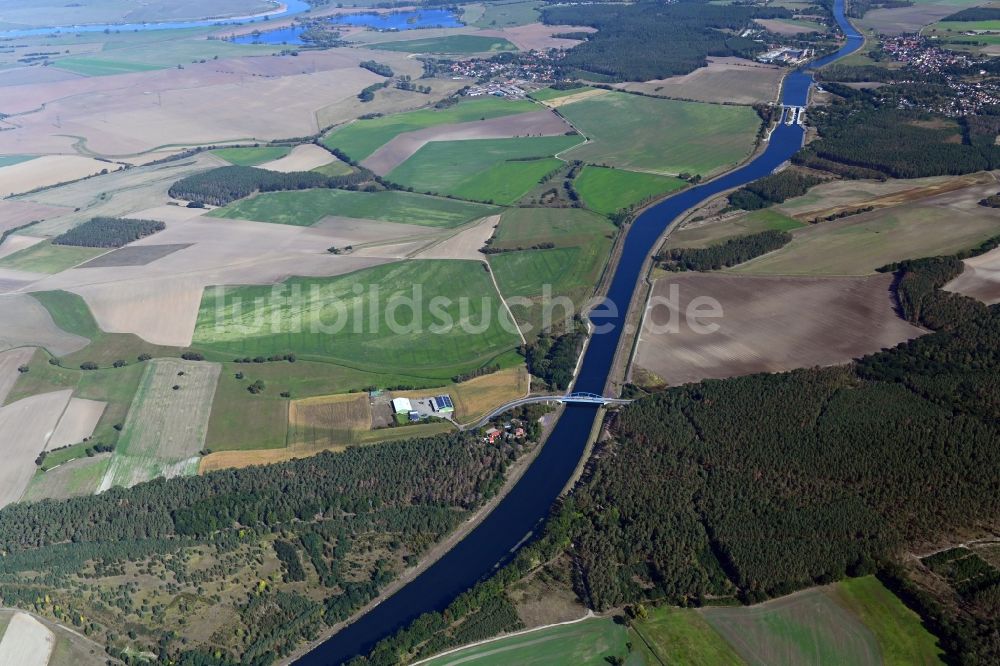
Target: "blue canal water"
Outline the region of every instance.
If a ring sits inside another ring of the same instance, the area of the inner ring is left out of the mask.
[[[265,22],[264,15],[255,17],[238,17],[189,21],[143,23],[121,23],[73,25],[0,31],[0,38],[35,36],[57,33],[86,33],[110,31],[126,32],[175,29],[182,29],[220,25],[227,25],[260,22]],[[308,10],[310,6],[303,0],[282,0],[286,8],[280,12],[268,15],[267,19],[273,20],[290,17]]]
[[[404,31],[414,29],[444,27],[442,28],[459,27],[463,25],[455,13],[448,10],[421,10],[386,14],[368,13],[331,17],[330,22],[336,25],[363,26],[384,31]],[[243,35],[230,40],[235,44],[279,44],[300,45],[304,43],[301,39],[303,27],[291,27],[268,31],[261,25],[262,33]]]
[[[489,516],[461,542],[417,578],[297,662],[303,666],[337,665],[367,650],[426,611],[441,611],[457,596],[510,560],[519,545],[541,526],[549,510],[572,475],[583,454],[596,417],[596,408],[588,405],[567,405],[542,451],[517,484]],[[771,173],[802,146],[804,131],[801,126],[780,124],[771,134],[766,150],[750,162],[720,178],[678,193],[647,210],[631,224],[604,306],[590,315],[595,327],[610,329],[602,334],[594,333],[584,357],[574,390],[602,394],[611,369],[636,284],[642,277],[642,266],[664,232],[683,212],[712,196]],[[855,51],[864,41],[844,17],[842,0],[836,0],[835,17],[848,38],[846,44],[837,52],[787,76],[782,98],[787,106],[804,106],[812,80],[809,70]]]

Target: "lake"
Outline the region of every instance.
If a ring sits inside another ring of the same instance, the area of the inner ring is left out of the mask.
[[[375,13],[365,13],[330,17],[330,23],[345,26],[362,26],[382,31],[404,31],[423,28],[452,27],[459,27],[463,25],[456,14],[452,11],[436,9],[381,14]],[[243,35],[230,40],[235,44],[277,44],[302,45],[301,35],[305,29],[301,27],[290,27],[270,31]]]

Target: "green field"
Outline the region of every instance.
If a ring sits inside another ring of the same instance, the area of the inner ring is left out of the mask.
[[[74,73],[92,77],[99,76],[109,76],[130,73],[156,70],[164,68],[159,66],[123,61],[98,59],[87,57],[70,57],[59,59],[56,64],[58,68]]]
[[[510,101],[490,96],[485,98],[466,100],[444,109],[426,109],[353,122],[329,134],[323,141],[326,147],[339,149],[354,160],[360,161],[371,155],[374,151],[399,134],[443,124],[470,122],[538,110],[537,105],[527,101]]]
[[[218,149],[211,151],[212,154],[234,165],[243,166],[253,166],[284,157],[291,151],[291,147],[281,146],[259,146],[255,147],[238,147]]]
[[[541,176],[559,166],[552,160],[543,164],[519,164],[500,168],[504,162],[549,157],[580,142],[580,136],[552,136],[431,142],[425,145],[388,175],[389,180],[422,192],[426,191],[458,195],[462,192],[482,196],[490,193],[492,187],[495,196],[483,197],[499,201],[498,195],[520,189],[519,196],[530,190]],[[517,186],[505,185],[499,181],[503,175],[514,177]]]
[[[474,35],[450,35],[450,36],[380,43],[371,45],[376,49],[413,53],[424,53],[462,55],[511,51],[518,50],[512,43],[503,38]]]
[[[464,199],[501,204],[511,204],[519,200],[547,175],[562,167],[565,163],[555,158],[545,158],[536,160],[501,162],[463,181],[453,188],[449,193]]]
[[[334,160],[328,164],[312,169],[312,171],[331,177],[347,175],[353,172],[355,170],[348,164],[339,160]]]
[[[240,45],[221,40],[209,40],[204,38],[213,28],[194,28],[190,29],[145,31],[102,34],[88,33],[85,37],[89,40],[81,43],[91,43],[98,41],[102,43],[100,51],[92,55],[71,55],[54,60],[53,66],[87,76],[102,76],[185,66],[197,61],[231,57],[271,54],[281,49],[280,45]],[[64,43],[72,43],[68,38]]]
[[[607,656],[628,657],[626,643],[629,639],[625,627],[607,618],[595,618],[568,625],[557,626],[494,641],[431,659],[426,666],[457,666],[462,663],[477,666],[507,666],[515,663],[521,666],[549,666],[608,665]],[[630,666],[646,663],[637,659],[630,658],[626,663]]]
[[[102,480],[103,487],[119,486],[128,487],[163,476],[171,477],[198,474],[199,452],[203,448],[214,395],[219,379],[220,368],[217,364],[166,359],[155,359],[142,364],[143,372],[106,473]]]
[[[683,664],[687,666],[740,666],[745,663],[725,640],[696,611],[671,607],[661,607],[649,611],[647,619],[634,622],[633,629],[645,645],[654,652],[659,662],[667,664]]]
[[[582,209],[570,208],[510,208],[503,213],[500,224],[494,235],[492,246],[498,249],[514,249],[530,247],[540,243],[552,243],[558,247],[586,246],[595,242],[599,243],[601,238],[607,239],[615,234],[616,228],[603,217]]]
[[[584,92],[593,89],[591,86],[582,85],[566,90],[561,90],[553,88],[546,88],[530,93],[528,97],[540,101],[547,101]]]
[[[9,155],[5,156],[0,156],[0,168],[17,164],[28,161],[35,158],[37,156],[25,155]]]
[[[856,615],[874,633],[886,666],[929,666],[943,663],[940,657],[941,650],[937,647],[935,638],[922,624],[919,616],[887,589],[873,576],[843,580],[835,586],[834,596]]]
[[[686,182],[677,178],[646,173],[592,166],[586,166],[580,173],[573,184],[588,208],[603,214],[610,214],[653,197],[678,190],[686,186]]]
[[[525,25],[539,21],[539,8],[544,4],[535,0],[520,0],[512,2],[486,2],[484,12],[475,20],[468,23],[477,27],[492,29]]]
[[[607,240],[588,246],[507,252],[490,256],[489,261],[504,299],[518,298],[531,300],[530,305],[511,303],[511,311],[526,336],[539,334],[547,323],[545,315],[546,298],[553,303],[551,323],[558,326],[567,315],[566,310],[557,305],[561,298],[568,298],[574,306],[570,315],[579,311],[593,293],[609,254],[611,241]]]
[[[969,21],[965,22],[959,21],[942,21],[936,24],[932,25],[929,29],[941,32],[951,31],[953,32],[976,31],[1000,31],[1000,20],[987,20],[983,21]]]
[[[694,224],[671,232],[665,243],[666,248],[702,248],[719,243],[736,236],[746,235],[769,230],[791,231],[808,226],[806,224],[772,209],[761,209],[715,223],[702,225]]]
[[[590,212],[578,209],[514,208],[504,212],[492,246],[501,249],[522,248],[544,243],[552,243],[556,248],[512,251],[489,255],[489,261],[501,292],[507,300],[513,297],[530,299],[530,305],[512,303],[511,310],[523,330],[530,325],[530,334],[538,334],[546,322],[543,308],[546,292],[552,298],[564,297],[571,300],[577,312],[593,293],[607,261],[616,230],[606,219]],[[553,311],[553,323],[558,323],[565,315],[564,308],[555,307]]]
[[[717,631],[747,663],[774,666],[794,666],[828,664],[850,664],[854,666],[879,666],[881,662],[879,647],[874,634],[855,617],[817,587],[793,595],[750,607],[726,607],[706,608],[701,612],[709,625]]]
[[[495,213],[496,209],[490,206],[400,191],[387,191],[371,193],[328,189],[265,193],[253,198],[242,200],[211,212],[209,216],[233,219],[243,219],[299,226],[310,226],[329,216],[339,216],[360,219],[369,219],[442,228],[458,227],[474,219]]]
[[[0,268],[10,269],[35,273],[54,274],[74,267],[107,252],[107,249],[54,245],[49,242],[42,242],[0,259]]]
[[[197,346],[249,357],[293,352],[305,358],[320,359],[373,372],[408,374],[443,379],[484,366],[519,343],[518,335],[503,328],[500,319],[505,313],[485,267],[479,261],[409,261],[379,266],[332,278],[294,278],[283,283],[287,293],[264,285],[205,290],[194,336]],[[412,299],[417,305],[406,304],[393,308],[402,299]],[[298,288],[301,297],[290,297]]]
[[[652,98],[616,92],[612,92],[562,106],[559,112],[592,141],[568,152],[566,157],[596,164],[667,174],[689,173],[707,175],[736,164],[753,150],[755,135],[762,121],[750,107],[719,105]]]
[[[94,494],[98,488],[110,461],[110,455],[105,454],[100,457],[78,459],[70,463],[47,472],[40,472],[33,477],[25,493],[23,501],[39,501],[43,499],[61,499]]]

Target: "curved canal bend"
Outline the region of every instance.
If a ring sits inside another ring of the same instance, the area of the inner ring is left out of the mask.
[[[513,489],[484,521],[445,555],[403,588],[296,662],[303,666],[336,665],[364,652],[423,613],[443,610],[453,599],[506,562],[534,530],[538,529],[580,461],[594,423],[598,408],[587,405],[568,405],[539,455]],[[662,234],[682,213],[712,196],[764,176],[790,158],[802,146],[804,131],[799,125],[780,125],[772,132],[766,150],[750,162],[720,178],[684,191],[646,210],[631,224],[606,301],[615,307],[601,307],[591,314],[595,326],[609,329],[606,333],[592,335],[575,386],[576,391],[602,393],[610,372],[632,298],[644,264]],[[860,47],[864,39],[844,17],[844,0],[835,0],[834,15],[848,39],[839,51],[787,76],[781,96],[784,105],[805,107],[812,79],[809,71],[846,55]]]

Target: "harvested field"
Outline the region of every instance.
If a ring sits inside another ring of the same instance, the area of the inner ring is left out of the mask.
[[[0,454],[5,462],[0,468],[0,508],[20,499],[36,470],[35,460],[44,449],[71,397],[72,390],[61,390],[22,399],[0,409],[0,432],[4,435],[0,440]]]
[[[44,27],[54,25],[121,22],[174,21],[233,16],[247,16],[261,12],[274,11],[274,6],[260,0],[218,0],[209,7],[197,0],[154,0],[138,5],[128,2],[105,2],[72,4],[68,6],[60,0],[13,0],[5,10],[4,20],[28,26]]]
[[[535,111],[484,120],[454,124],[438,125],[397,135],[360,163],[380,175],[385,175],[408,159],[426,144],[433,141],[447,141],[477,139],[506,138],[524,136],[551,136],[564,134],[572,128],[559,117],[548,111]]]
[[[220,284],[270,284],[281,281],[292,275],[331,276],[383,263],[381,259],[330,255],[325,249],[334,245],[341,247],[352,244],[356,238],[340,236],[336,231],[205,217],[197,217],[171,224],[156,236],[141,240],[128,247],[140,248],[150,245],[190,245],[147,265],[73,269],[35,283],[32,291],[68,290],[85,298],[101,328],[109,333],[133,333],[152,343],[173,346],[189,346],[204,287]]]
[[[314,144],[305,144],[297,146],[287,155],[278,159],[260,164],[259,168],[285,173],[300,171],[309,171],[326,165],[336,160],[330,152]]]
[[[56,236],[96,216],[113,217],[134,217],[142,219],[156,219],[167,222],[203,214],[204,210],[190,209],[179,206],[155,205],[169,202],[168,189],[176,181],[194,173],[225,165],[225,162],[206,152],[192,158],[158,165],[133,168],[51,189],[23,197],[19,201],[28,201],[69,209],[63,214],[30,228],[30,235]],[[161,213],[155,216],[142,214],[151,212]]]
[[[17,86],[32,84],[52,83],[83,78],[81,75],[61,70],[51,67],[22,67],[0,70],[0,87]]]
[[[191,246],[193,244],[170,244],[166,245],[148,245],[126,246],[105,254],[82,265],[78,268],[99,268],[133,266],[144,266],[173,253]]]
[[[890,290],[893,275],[883,274],[866,278],[790,278],[750,277],[716,273],[683,273],[669,275],[656,281],[651,302],[647,306],[632,369],[633,376],[639,368],[656,377],[649,382],[677,385],[713,378],[721,378],[763,372],[779,372],[797,368],[840,364],[918,336],[925,332],[901,320],[894,311]],[[723,317],[697,320],[703,326],[716,324],[716,331],[700,333],[686,321],[685,313],[693,301],[705,297],[721,305]]]
[[[554,48],[559,49],[568,49],[582,42],[578,40],[555,37],[554,35],[576,32],[597,32],[593,27],[585,26],[547,25],[540,23],[532,23],[527,25],[510,27],[498,32],[522,51],[538,50],[543,51]]]
[[[567,105],[561,109],[562,115],[589,138],[589,142],[564,153],[561,157],[599,164],[671,175],[684,172],[707,175],[740,161],[752,150],[760,119],[752,109],[740,106],[728,106],[645,97],[617,92],[613,92]]]
[[[104,162],[92,158],[76,155],[48,155],[39,158],[0,168],[0,198],[82,178],[100,173],[102,170],[113,171],[120,169],[121,165]]]
[[[305,458],[324,451],[342,451],[347,447],[343,445],[326,446],[322,445],[316,447],[304,445],[292,447],[271,449],[220,451],[212,453],[202,458],[198,473],[203,474],[221,469],[242,468],[258,465],[270,465],[298,458]],[[357,438],[351,445],[369,445],[402,439],[410,439],[437,435],[454,430],[454,426],[446,422],[435,422],[412,425],[396,428],[384,428],[357,434]]]
[[[701,612],[710,625],[723,636],[743,659],[752,664],[767,664],[771,666],[791,666],[805,664],[851,664],[855,666],[881,666],[882,662],[878,644],[873,633],[854,616],[818,589],[812,589],[752,607],[706,608]]]
[[[0,246],[0,260],[47,240],[45,238],[12,234]]]
[[[764,275],[865,275],[886,264],[904,259],[952,253],[973,247],[1000,233],[1000,218],[993,210],[978,205],[978,201],[996,191],[995,185],[976,185],[921,199],[915,202],[810,225],[792,232],[792,242],[778,250],[731,269],[740,273]]]
[[[473,226],[465,229],[444,240],[421,251],[415,258],[424,259],[464,259],[486,261],[486,256],[479,251],[485,246],[486,242],[493,234],[500,220],[500,215],[485,217]]]
[[[8,395],[20,376],[18,368],[22,366],[26,366],[31,360],[36,349],[28,346],[15,349],[11,349],[0,353],[0,405],[4,404]]]
[[[724,102],[740,104],[766,103],[774,101],[777,97],[784,72],[783,68],[734,57],[708,57],[708,66],[699,68],[688,74],[665,79],[615,84],[617,88],[658,96],[706,102]]]
[[[101,155],[126,157],[163,148],[165,136],[172,146],[201,145],[233,141],[264,141],[292,136],[306,136],[319,130],[316,113],[324,107],[355,96],[361,89],[383,78],[357,66],[365,56],[356,49],[302,55],[298,57],[239,58],[187,64],[183,68],[72,80],[46,84],[7,87],[0,112],[19,113],[15,129],[0,134],[0,152],[10,154],[30,152],[70,152],[73,140],[63,135],[83,136],[85,149]],[[150,133],[148,127],[158,127],[158,132]]]
[[[36,299],[24,294],[0,295],[0,309],[5,314],[0,319],[0,350],[31,345],[45,348],[55,356],[64,356],[84,348],[89,342],[86,338],[68,333],[58,328],[49,313]]]
[[[370,401],[366,393],[348,394],[316,397],[292,401],[289,406],[289,431],[288,440],[289,446],[331,447],[337,445],[347,445],[355,440],[358,432],[371,430],[372,422]]]
[[[168,478],[197,473],[200,452],[203,447],[213,400],[221,369],[219,364],[168,359],[156,359],[149,361],[120,435],[117,447],[99,488],[102,492],[114,486],[127,487],[162,476]]]
[[[79,443],[92,435],[107,406],[104,402],[71,397],[64,411],[55,430],[50,437],[46,446],[47,451]]]
[[[43,473],[37,473],[32,479],[21,501],[33,502],[45,499],[64,499],[95,494],[105,473],[112,456],[112,453],[102,453],[91,457],[81,457],[62,464]]]
[[[946,2],[932,3],[919,2],[911,6],[888,9],[873,9],[867,12],[862,19],[856,19],[856,24],[861,28],[874,30],[879,33],[892,36],[907,33],[917,32],[923,27],[936,22],[945,17],[958,11],[963,3]],[[968,3],[969,6],[976,3]]]
[[[21,666],[48,666],[49,660],[55,646],[55,636],[46,626],[27,613],[18,612],[12,616],[0,642],[0,664],[7,664]]]
[[[392,392],[392,397],[423,398],[445,394],[451,395],[455,408],[455,421],[459,423],[470,423],[487,414],[494,409],[509,402],[526,396],[529,391],[530,378],[525,367],[521,366],[508,368],[463,382],[435,388]]]
[[[538,98],[544,105],[554,109],[565,105],[606,94],[611,91],[601,88],[584,87],[577,92],[573,89],[568,91],[552,91],[563,93],[557,95],[553,94]]]
[[[945,290],[951,291],[975,298],[989,305],[1000,303],[1000,247],[984,254],[964,261],[965,267],[964,271],[961,275],[944,286]]]
[[[24,200],[0,200],[0,233],[34,222],[56,217],[69,211],[65,208],[40,204]]]
[[[767,31],[777,35],[786,36],[795,36],[801,34],[826,31],[826,27],[818,23],[803,20],[785,19],[757,19],[756,22]]]
[[[854,211],[864,207],[886,208],[919,201],[938,195],[956,191],[976,185],[995,184],[995,178],[989,173],[981,172],[962,176],[942,176],[914,179],[890,179],[884,182],[868,180],[832,180],[811,188],[807,194],[790,199],[774,208],[801,221],[811,221],[816,218]]]

